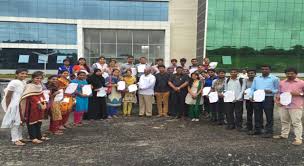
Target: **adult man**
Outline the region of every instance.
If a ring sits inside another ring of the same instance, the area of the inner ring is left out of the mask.
[[[253,102],[248,99],[245,99],[246,108],[247,114],[247,119],[246,128],[244,130],[246,133],[247,131],[249,135],[253,130],[253,117],[254,113],[253,108]],[[247,71],[248,79],[246,79],[246,88],[245,88],[246,90],[251,88],[253,81],[256,75],[256,70],[252,69],[250,69]],[[244,95],[250,95],[245,93],[244,93]]]
[[[58,75],[63,71],[67,70],[71,76],[73,73],[73,65],[71,65],[71,60],[68,58],[67,58],[63,60],[63,65],[58,68]]]
[[[205,77],[205,80],[204,87],[212,87],[212,84],[214,80],[218,78],[215,74],[215,69],[208,69],[207,71],[208,77]],[[205,116],[208,117],[208,114],[210,113],[210,109],[209,105],[210,107],[209,98],[205,96],[204,97],[204,108]],[[224,72],[225,74],[225,71]]]
[[[273,129],[273,119],[274,99],[274,95],[278,92],[279,80],[278,78],[270,74],[272,68],[268,65],[263,65],[261,68],[262,72],[262,76],[257,76],[253,81],[251,89],[251,93],[250,94],[252,102],[253,100],[253,95],[256,90],[264,90],[266,95],[265,100],[261,102],[254,102],[254,107],[255,127],[255,131],[251,133],[254,135],[258,135],[262,134],[261,129],[262,131],[263,125],[263,111],[265,112],[266,118],[267,124],[266,122],[265,131],[263,137],[266,138],[270,138],[272,137]]]
[[[152,65],[152,74],[156,74],[159,73],[158,67],[159,65],[163,65],[164,64],[164,60],[161,58],[157,59],[156,58],[156,63],[153,67]]]
[[[176,70],[176,74],[172,75],[169,80],[169,85],[171,88],[171,100],[170,104],[172,104],[170,115],[177,117],[175,118],[180,118],[185,115],[186,108],[185,103],[185,98],[187,94],[187,90],[188,82],[189,79],[188,76],[183,74],[182,72],[183,70],[181,66],[178,66]]]
[[[122,65],[121,66],[121,72],[123,76],[125,74],[127,69],[131,69],[136,67],[135,66],[133,63],[134,63],[134,57],[130,55],[129,55],[127,59],[127,63],[126,63]],[[132,73],[134,75],[137,73]],[[133,72],[136,70],[132,70]]]
[[[146,115],[147,117],[151,117],[152,115],[152,103],[153,99],[155,82],[156,82],[155,75],[154,77],[151,73],[151,68],[147,68],[145,69],[144,70],[144,74],[140,76],[139,83],[138,81],[139,89],[138,93],[139,103],[139,116],[143,116]]]
[[[236,127],[240,132],[242,128],[242,122],[243,108],[242,110],[243,104],[243,95],[246,87],[245,80],[241,78],[237,78],[238,74],[238,70],[236,69],[231,69],[230,73],[230,77],[226,80],[225,85],[225,91],[230,91],[234,92],[234,101],[230,102],[226,102],[227,112],[227,120],[228,124],[227,129],[233,129]]]
[[[155,87],[154,88],[157,104],[158,111],[159,115],[157,116],[161,117],[162,116],[167,117],[168,115],[168,110],[169,94],[170,88],[168,84],[170,77],[170,76],[166,71],[166,69],[164,65],[158,65],[158,67],[159,73],[158,73],[155,75],[156,79]]]
[[[190,68],[186,66],[187,59],[183,58],[181,58],[180,61],[180,66],[184,69],[188,69]]]
[[[142,75],[144,74],[144,70],[149,67],[151,66],[148,64],[147,65],[147,61],[146,57],[140,57],[139,60],[140,63],[136,65],[137,75],[138,80],[141,76]]]
[[[175,74],[176,73],[177,63],[177,59],[171,59],[171,64],[170,68],[173,68],[174,69],[173,73]]]
[[[193,65],[189,66],[189,72],[190,74],[198,70],[198,60],[195,58],[194,57],[191,61],[191,64]]]
[[[294,129],[295,139],[292,143],[294,145],[301,145],[302,143],[302,130],[303,130],[301,118],[302,118],[302,114],[304,103],[304,81],[301,80],[297,78],[297,70],[294,68],[289,68],[285,70],[285,72],[287,79],[281,81],[279,86],[279,90],[277,95],[276,98],[276,104],[279,106],[282,129],[281,130],[281,134],[273,137],[275,139],[287,139],[289,135],[291,126],[292,125]],[[280,102],[280,94],[288,92],[292,95],[291,103],[285,106],[283,106]]]

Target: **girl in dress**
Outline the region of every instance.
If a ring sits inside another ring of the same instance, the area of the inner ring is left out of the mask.
[[[116,118],[118,113],[118,107],[120,107],[122,102],[122,97],[121,93],[117,91],[117,83],[121,80],[120,77],[120,70],[118,69],[113,69],[112,73],[113,73],[112,75],[106,78],[106,86],[108,87],[108,91],[109,93],[107,103],[108,109],[108,118],[111,119],[112,117]]]
[[[3,109],[5,113],[2,123],[1,128],[10,128],[11,130],[11,137],[13,144],[19,146],[23,146],[26,144],[22,142],[22,131],[21,120],[19,110],[19,106],[20,100],[26,84],[24,80],[26,79],[28,74],[28,70],[26,69],[17,69],[15,73],[16,75],[16,79],[11,81],[8,85],[6,89],[4,90],[5,94],[1,104]]]
[[[202,89],[203,86],[201,80],[200,82],[199,74],[195,72],[191,74],[191,79],[189,83],[188,89],[188,93],[186,97],[186,104],[190,105],[189,106],[189,117],[192,118],[192,121],[199,121],[199,115],[203,102],[203,98],[201,97]]]
[[[128,92],[128,86],[133,85],[131,84],[136,84],[136,77],[132,76],[132,70],[127,68],[125,76],[123,77],[123,81],[127,82],[126,83],[126,91],[123,100],[123,115],[126,116],[131,116],[132,108],[133,103],[136,103],[136,92]]]
[[[85,115],[85,119],[90,120],[96,120],[105,119],[107,118],[106,105],[106,93],[105,96],[97,96],[98,91],[100,91],[100,87],[101,88],[105,87],[105,80],[102,75],[102,71],[99,69],[95,69],[93,75],[91,75],[87,80],[89,85],[90,84],[91,84],[93,89],[93,93],[91,97],[89,99],[89,109],[87,113]]]
[[[82,70],[88,72],[85,74],[89,74],[90,73],[90,69],[86,62],[86,59],[84,58],[79,58],[78,62],[77,63],[73,68],[74,73],[77,73]]]
[[[48,77],[48,82],[46,83],[46,87],[50,92],[49,108],[50,112],[50,122],[49,131],[55,135],[61,135],[63,134],[62,130],[59,129],[62,118],[60,107],[60,101],[54,101],[55,96],[59,94],[60,93],[58,85],[58,77],[55,75],[51,75],[53,76]]]
[[[78,85],[77,89],[75,93],[76,93],[76,108],[74,114],[74,126],[82,126],[82,122],[83,114],[86,112],[88,112],[88,100],[89,96],[84,94],[83,95],[82,89],[84,85],[88,85],[88,83],[86,80],[86,73],[83,71],[79,71],[77,75],[78,75],[77,79],[73,80],[72,83],[77,83]]]
[[[39,71],[32,73],[32,79],[29,84],[27,84],[21,98],[20,106],[21,110],[20,111],[21,119],[23,123],[26,123],[28,129],[28,133],[30,138],[34,144],[39,144],[43,142],[44,140],[48,140],[50,138],[44,137],[42,136],[41,131],[42,120],[44,119],[44,112],[45,112],[47,108],[47,104],[44,97],[42,88],[43,72]]]

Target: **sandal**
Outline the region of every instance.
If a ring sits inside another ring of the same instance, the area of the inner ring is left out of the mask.
[[[65,130],[67,129],[63,126],[60,126],[59,129],[61,130]]]
[[[42,139],[40,140],[46,141],[50,140],[50,138],[44,136],[40,138]]]
[[[15,145],[18,146],[25,146],[26,144],[19,140],[12,143]]]
[[[61,132],[57,131],[57,132],[52,133],[55,135],[63,135],[65,133]]]
[[[44,142],[42,141],[37,139],[33,139],[32,142],[34,144],[40,144]]]

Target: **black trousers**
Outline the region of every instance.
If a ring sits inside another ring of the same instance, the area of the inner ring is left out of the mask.
[[[253,102],[249,101],[251,100],[246,100],[246,105],[247,117],[247,121],[246,126],[248,130],[253,130],[253,114],[254,116]]]
[[[27,124],[28,132],[29,136],[31,140],[36,139],[40,139],[42,138],[41,129],[42,122],[38,122],[34,124]]]
[[[205,96],[204,97],[204,106],[203,104],[204,108],[204,111],[208,113],[210,113],[210,112],[211,107],[210,109],[211,105],[209,102],[209,98]],[[212,102],[212,104],[213,104],[213,103]]]
[[[212,121],[218,121],[220,123],[224,123],[224,116],[226,111],[225,110],[225,104],[223,98],[219,98],[218,102],[214,103],[210,103],[211,120]]]
[[[267,122],[265,127],[266,133],[268,133],[272,134],[273,132],[273,117],[274,101],[274,97],[272,96],[266,96],[264,102],[255,102],[253,105],[254,108],[255,130],[259,132],[262,130],[263,126],[263,111],[264,111],[266,116],[266,120]]]
[[[243,105],[243,101],[236,101],[238,102],[230,103],[226,103],[227,113],[227,118],[228,126],[235,126],[239,128],[243,127],[242,126],[242,122],[243,108],[242,110]]]
[[[171,100],[170,98],[170,104],[169,102],[171,112],[170,115],[173,116],[179,116],[177,117],[185,116],[186,114],[186,107],[185,100],[187,93],[186,91],[181,91],[178,93],[174,91],[170,93],[171,97],[170,95]]]

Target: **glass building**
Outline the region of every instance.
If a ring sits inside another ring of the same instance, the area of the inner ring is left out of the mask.
[[[47,62],[47,69],[55,69],[62,64],[65,57],[70,57],[74,62],[80,57],[85,57],[90,64],[94,63],[100,55],[110,58],[116,58],[121,61],[125,61],[125,56],[132,55],[136,57],[145,56],[152,62],[157,58],[165,58],[169,59],[169,15],[169,0],[163,0],[155,1],[147,0],[0,0],[0,69],[12,70],[22,66],[31,69],[43,69],[44,63]]]
[[[213,61],[218,61],[221,68],[230,68],[234,67],[243,68],[258,68],[263,64],[267,63],[271,65],[274,72],[283,72],[286,67],[292,66],[298,68],[300,72],[304,72],[304,19],[304,0],[208,0],[208,8],[200,7],[198,13],[198,24],[198,29],[202,29],[204,24],[199,24],[207,18],[207,37],[205,41],[204,33],[198,33],[198,42],[202,42],[199,46],[206,48],[206,56]],[[204,49],[198,47],[197,56],[203,56]],[[199,0],[199,6],[206,4],[206,0]],[[204,17],[206,12],[208,9],[208,17]],[[204,41],[206,42],[206,46],[204,45]]]

